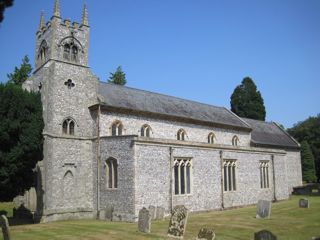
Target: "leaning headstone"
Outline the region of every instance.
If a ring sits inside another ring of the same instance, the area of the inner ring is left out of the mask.
[[[320,240],[320,236],[314,236],[313,238],[312,236],[312,240]]]
[[[139,212],[138,223],[138,227],[139,231],[147,233],[150,233],[151,229],[151,216],[149,210],[143,207]]]
[[[10,232],[8,220],[6,216],[5,215],[1,215],[0,218],[0,225],[2,229],[3,237],[4,240],[10,240]]]
[[[156,219],[156,207],[151,205],[149,206],[149,210],[152,220]]]
[[[165,208],[161,207],[158,206],[156,209],[156,215],[155,219],[160,220],[164,219],[165,213]]]
[[[201,228],[196,239],[197,240],[214,240],[215,236],[215,234],[213,230],[214,229]]]
[[[277,238],[274,234],[267,230],[261,230],[261,231],[254,233],[254,240],[277,240]]]
[[[177,205],[172,211],[172,215],[170,221],[168,231],[168,236],[178,238],[183,238],[187,222],[188,213],[188,209],[185,206],[181,205]]]
[[[299,202],[299,207],[302,208],[309,208],[309,200],[307,199],[300,199]]]
[[[271,212],[271,201],[263,200],[259,200],[257,206],[257,211],[256,218],[270,218]]]

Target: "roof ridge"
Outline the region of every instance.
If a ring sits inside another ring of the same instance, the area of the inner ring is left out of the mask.
[[[273,124],[273,121],[266,121],[254,119],[249,118],[245,117],[238,117],[244,120],[245,121],[246,120],[250,120],[260,122],[269,124]]]
[[[148,90],[144,90],[136,88],[125,86],[120,85],[106,82],[100,81],[100,83],[116,87],[121,88],[123,87],[124,88],[135,90],[142,92],[144,92],[158,95],[167,97],[174,98],[180,100],[186,101],[198,104],[205,105],[211,107],[213,107],[221,109],[226,109],[226,107],[219,106],[213,105],[206,103],[199,102],[194,100],[191,100],[174,96],[164,94],[150,91]]]
[[[295,143],[300,147],[301,147],[299,142],[292,137],[289,133],[282,128],[281,128],[279,124],[275,122],[271,122],[276,126],[284,133]]]

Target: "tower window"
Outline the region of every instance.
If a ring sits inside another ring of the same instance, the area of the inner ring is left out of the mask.
[[[75,131],[75,124],[74,120],[73,120],[69,118],[68,118],[64,120],[62,126],[62,130],[63,134],[74,135]]]
[[[78,47],[72,42],[70,43],[66,43],[64,46],[63,58],[66,60],[74,62],[77,62],[78,60]]]
[[[114,136],[121,136],[123,131],[123,126],[121,122],[120,121],[116,121],[112,124],[111,129],[111,135]]]
[[[39,67],[44,63],[46,62],[47,58],[47,53],[48,49],[47,42],[44,40],[43,40],[39,48],[37,58],[37,67]]]
[[[177,140],[181,140],[182,141],[186,140],[187,135],[186,134],[185,130],[181,129],[179,131],[178,129],[177,136]]]
[[[141,136],[144,137],[150,137],[151,135],[151,127],[148,125],[146,124],[142,126],[141,129]]]

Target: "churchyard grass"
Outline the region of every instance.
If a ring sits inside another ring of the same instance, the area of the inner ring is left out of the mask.
[[[256,207],[252,206],[230,210],[205,213],[189,214],[186,230],[185,239],[195,239],[201,227],[205,226],[215,230],[217,240],[253,239],[253,233],[265,229],[272,232],[277,236],[279,240],[310,240],[312,236],[320,236],[320,196],[307,197],[310,201],[310,209],[299,208],[298,201],[303,196],[293,196],[287,201],[282,201],[272,204],[271,219],[255,219]],[[152,221],[151,234],[141,233],[137,231],[137,223],[130,223],[108,222],[94,220],[62,221],[43,224],[12,226],[11,231],[12,239],[17,240],[48,240],[52,239],[73,240],[99,240],[106,239],[110,240],[123,239],[169,239],[166,234],[168,229],[169,219],[161,221]],[[7,209],[11,205],[4,204],[0,204],[0,210]]]
[[[11,202],[0,202],[0,213],[4,211],[8,214],[6,214],[7,217],[11,217],[13,216],[13,212],[14,204]]]

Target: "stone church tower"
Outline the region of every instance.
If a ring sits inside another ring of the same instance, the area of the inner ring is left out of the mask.
[[[95,193],[95,155],[94,136],[96,136],[94,115],[90,114],[88,107],[96,101],[96,89],[99,81],[91,72],[88,66],[89,34],[90,30],[86,5],[84,6],[81,24],[61,19],[60,6],[59,0],[55,0],[54,13],[50,20],[45,24],[43,13],[41,14],[39,28],[36,34],[36,48],[35,71],[33,75],[23,86],[28,89],[41,92],[43,107],[43,116],[45,124],[44,133],[44,160],[39,165],[38,169],[41,174],[38,192],[44,193],[37,199],[44,204],[38,204],[38,215],[45,216],[42,221],[48,221],[75,217],[92,217],[94,211]]]

